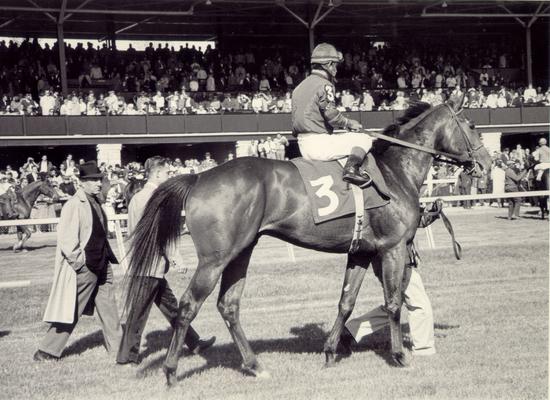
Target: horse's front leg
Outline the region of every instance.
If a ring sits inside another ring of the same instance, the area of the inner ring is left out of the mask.
[[[406,247],[404,242],[392,248],[381,253],[374,262],[379,263],[382,271],[382,279],[385,302],[385,309],[388,314],[390,328],[391,342],[391,350],[392,358],[398,366],[408,366],[410,363],[410,355],[403,349],[403,341],[400,320],[403,297],[402,295]]]
[[[24,225],[26,226],[17,226],[16,231],[17,229],[17,237],[18,241],[14,244],[13,249],[14,253],[15,252],[23,250],[24,246],[26,242],[31,236],[31,231],[29,227],[30,226]]]
[[[349,257],[339,304],[338,316],[324,346],[324,350],[326,357],[325,367],[330,367],[334,365],[335,361],[335,355],[342,331],[346,322],[350,316],[354,308],[357,296],[361,286],[366,270],[370,262],[361,263],[364,267],[359,265]]]

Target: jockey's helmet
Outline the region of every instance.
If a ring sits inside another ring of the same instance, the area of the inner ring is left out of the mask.
[[[311,55],[311,65],[318,64],[334,78],[336,74],[336,68],[337,64],[343,61],[343,57],[341,52],[337,51],[333,45],[326,43],[321,43],[314,48]]]
[[[322,65],[332,62],[338,63],[344,60],[341,52],[337,51],[333,45],[326,43],[321,43],[314,48],[311,55],[311,64],[318,64]]]

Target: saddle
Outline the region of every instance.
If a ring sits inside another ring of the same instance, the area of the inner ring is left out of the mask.
[[[314,161],[298,158],[291,160],[298,170],[303,181],[308,196],[312,205],[312,211],[314,222],[318,224],[353,214],[360,210],[361,214],[365,210],[381,207],[389,204],[389,191],[382,175],[373,156],[369,154],[363,166],[373,179],[373,184],[363,189],[347,183],[342,180],[343,167],[339,161]],[[359,190],[364,200],[356,208],[354,193],[354,187]]]

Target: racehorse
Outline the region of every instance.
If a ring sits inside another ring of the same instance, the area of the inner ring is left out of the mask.
[[[149,201],[133,235],[128,275],[127,308],[140,294],[142,280],[132,278],[142,276],[179,236],[182,209],[185,209],[186,221],[198,255],[198,267],[180,301],[177,321],[163,367],[169,386],[176,382],[176,370],[187,329],[221,277],[221,285],[217,305],[243,360],[242,370],[258,377],[269,376],[258,361],[246,338],[239,319],[240,300],[244,287],[251,254],[261,235],[267,234],[306,248],[335,253],[349,253],[355,219],[353,215],[315,225],[311,204],[298,171],[291,162],[246,157],[236,159],[197,175],[183,175],[172,178],[160,186]],[[419,220],[419,192],[434,159],[434,153],[444,154],[452,161],[471,167],[471,172],[479,174],[480,167],[488,170],[491,160],[474,127],[460,115],[461,108],[450,101],[432,108],[427,103],[420,103],[409,109],[398,124],[387,128],[385,132],[401,144],[377,141],[372,151],[390,192],[390,203],[386,206],[366,211],[362,239],[356,252],[349,254],[337,318],[324,346],[327,366],[332,366],[344,324],[351,314],[366,270],[372,262],[374,273],[382,283],[390,325],[392,358],[398,366],[409,365],[410,356],[403,348],[400,318],[405,265],[406,247],[412,242]]]
[[[17,199],[14,209],[16,215],[16,219],[25,219],[29,218],[33,206],[40,193],[52,198],[55,202],[58,198],[58,194],[48,180],[38,180],[29,184],[22,189],[15,191]],[[18,240],[13,247],[13,251],[15,252],[23,250],[25,244],[32,234],[29,226],[25,225],[26,226],[17,226],[17,236]]]
[[[545,169],[543,173],[542,177],[540,181],[535,180],[535,186],[536,190],[550,190],[550,169]],[[549,203],[549,196],[541,196],[538,198],[539,204],[541,211],[541,218],[545,220],[545,216],[549,214],[548,201]]]

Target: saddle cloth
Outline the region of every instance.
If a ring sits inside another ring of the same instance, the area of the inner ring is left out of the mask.
[[[300,158],[290,160],[297,168],[303,180],[309,198],[313,207],[312,211],[315,223],[318,224],[352,214],[355,214],[356,210],[352,191],[348,184],[342,180],[343,166],[337,161],[311,161]],[[370,153],[366,168],[372,178],[374,183],[363,190],[364,202],[364,210],[386,206],[389,202],[389,192],[382,176],[373,157]]]

